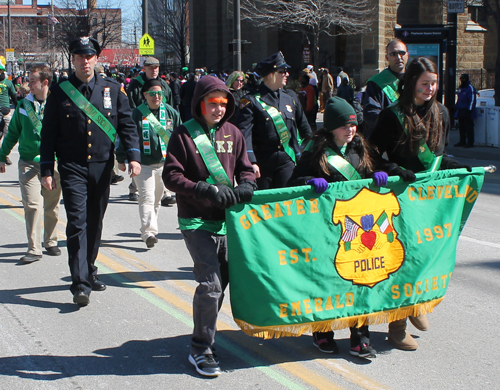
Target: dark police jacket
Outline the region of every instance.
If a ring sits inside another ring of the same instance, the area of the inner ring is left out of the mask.
[[[97,162],[105,162],[113,159],[115,146],[106,133],[79,108],[74,103],[61,88],[59,83],[51,87],[45,108],[42,124],[40,154],[40,167],[42,176],[52,176],[54,172],[54,152],[60,164],[71,162],[84,166],[88,163]],[[126,94],[122,91],[119,83],[109,78],[103,78],[94,73],[95,83],[90,101],[110,122],[116,130],[121,142],[127,152],[127,160],[140,162],[140,152],[136,126],[132,119],[131,111]],[[111,108],[104,108],[104,88],[110,88]],[[77,90],[83,84],[73,73],[68,79]]]
[[[242,132],[246,141],[249,159],[252,164],[258,163],[256,156],[268,156],[269,154],[283,149],[277,132],[274,124],[270,116],[262,107],[253,94],[248,94],[240,100],[239,111],[237,122],[237,126]],[[261,83],[259,87],[259,91],[262,101],[269,105],[276,107],[281,114],[291,136],[290,145],[297,155],[300,155],[300,151],[297,136],[297,130],[303,139],[312,137],[312,133],[309,125],[301,107],[299,102],[280,88],[279,94],[271,91],[268,87]]]

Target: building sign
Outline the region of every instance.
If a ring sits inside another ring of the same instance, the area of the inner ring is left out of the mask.
[[[447,0],[447,12],[450,13],[464,13],[465,11],[465,1],[463,0]]]
[[[148,34],[144,34],[141,38],[139,44],[139,54],[142,56],[150,56],[154,55],[154,39]]]
[[[304,48],[303,51],[303,61],[305,65],[310,64],[311,60],[311,57],[310,48]]]

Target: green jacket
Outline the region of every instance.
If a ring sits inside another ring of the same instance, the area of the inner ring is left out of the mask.
[[[152,126],[150,126],[150,138],[151,154],[147,155],[144,154],[143,138],[142,133],[142,120],[143,116],[138,108],[133,108],[132,117],[136,124],[138,133],[141,153],[141,165],[149,165],[156,164],[164,160],[161,149],[159,134],[153,130]],[[171,121],[172,130],[182,124],[179,113],[174,108],[167,104],[165,106],[167,123]],[[126,156],[120,142],[120,144],[116,152],[117,162],[122,163],[126,161]],[[156,113],[156,118],[159,119],[159,109]]]
[[[131,109],[135,109],[137,107],[145,101],[144,97],[141,91],[143,85],[137,79],[133,79],[129,85],[127,89],[127,93]],[[173,104],[172,93],[170,88],[167,82],[159,77],[157,79],[161,82],[162,86],[162,90],[164,94],[164,103],[171,105]],[[144,73],[139,74],[146,80],[146,77]]]
[[[0,81],[0,107],[10,107],[9,95],[11,97],[13,102],[15,103],[17,99],[16,91],[13,84],[10,80],[6,78],[2,81]]]
[[[40,152],[40,142],[41,138],[39,133],[34,128],[24,108],[23,100],[28,100],[34,109],[34,97],[31,93],[24,99],[20,100],[12,116],[7,133],[0,148],[0,162],[5,162],[7,157],[10,153],[14,146],[19,142],[19,149],[20,159],[27,161],[33,161],[36,156],[39,156]]]

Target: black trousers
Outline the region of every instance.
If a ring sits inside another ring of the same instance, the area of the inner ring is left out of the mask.
[[[473,146],[475,141],[474,136],[474,122],[472,119],[468,118],[459,118],[458,120],[459,124],[459,128],[460,144],[471,146]]]
[[[108,204],[113,161],[99,162],[89,163],[83,166],[75,163],[59,163],[62,190],[67,217],[67,226],[66,230],[67,240],[67,246],[72,283],[70,290],[74,294],[78,291],[87,291],[90,295],[92,278],[98,273],[95,265],[101,238],[103,218]]]
[[[258,190],[286,187],[289,180],[295,167],[293,160],[288,155],[285,151],[279,150],[281,151],[266,153],[256,153],[257,163],[260,169],[261,177],[257,179]]]

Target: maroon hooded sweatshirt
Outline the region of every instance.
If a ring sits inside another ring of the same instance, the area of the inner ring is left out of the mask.
[[[178,218],[199,218],[205,220],[221,221],[225,220],[225,210],[216,208],[208,199],[195,199],[195,187],[198,181],[206,181],[210,176],[205,164],[186,128],[182,125],[174,130],[169,142],[162,177],[166,187],[177,194]],[[233,125],[227,122],[234,112],[235,108],[234,98],[224,82],[213,76],[206,76],[196,83],[192,104],[192,114],[194,119],[199,122],[210,140],[208,127],[201,113],[200,103],[207,94],[218,90],[227,92],[228,103],[225,115],[217,125],[213,147],[228,177],[233,185],[235,179],[239,184],[246,181],[255,182],[255,177],[252,166],[248,158],[245,141],[240,130]]]

